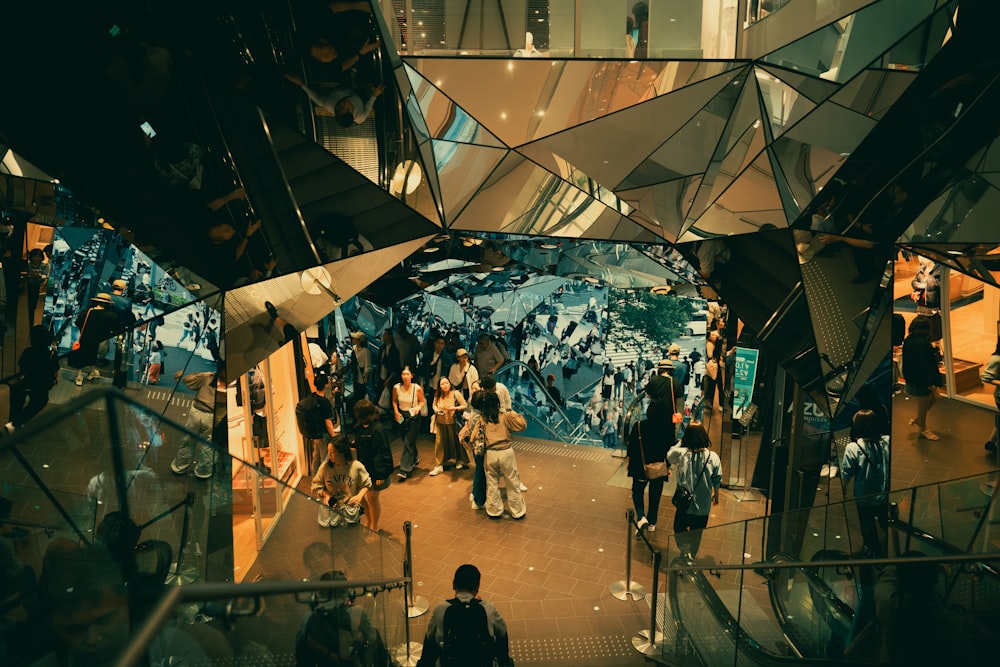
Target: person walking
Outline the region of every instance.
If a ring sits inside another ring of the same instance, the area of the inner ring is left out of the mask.
[[[916,399],[916,416],[908,422],[918,428],[918,437],[933,441],[939,440],[939,436],[928,428],[927,421],[928,412],[936,402],[938,389],[942,384],[942,377],[938,367],[938,358],[936,349],[930,342],[931,327],[930,320],[925,316],[917,316],[910,323],[907,336],[903,343],[902,356],[903,373],[906,393]]]
[[[306,440],[309,446],[310,465],[309,470],[310,474],[315,474],[323,462],[326,452],[326,443],[337,435],[335,423],[336,418],[331,404],[325,395],[325,390],[328,383],[327,375],[315,375],[313,379],[314,391],[300,401],[296,406],[295,412],[299,430]]]
[[[657,462],[665,462],[668,448],[672,441],[673,425],[670,419],[670,412],[660,404],[654,402],[649,407],[646,418],[634,424],[628,436],[627,443],[626,463],[627,473],[632,479],[632,498],[637,520],[638,531],[655,532],[663,486],[668,480],[670,475],[650,480],[646,474],[645,465]],[[644,500],[648,488],[648,512]]]
[[[506,480],[507,500],[512,518],[519,520],[525,518],[526,512],[515,456],[511,446],[511,432],[522,432],[527,426],[525,417],[513,411],[500,413],[500,401],[495,393],[481,390],[474,394],[471,405],[479,414],[466,423],[459,435],[460,440],[470,446],[477,457],[477,465],[482,465],[486,474],[485,507],[487,515],[494,519],[500,519],[504,508],[499,486],[500,476]],[[479,461],[475,451],[481,448],[483,460]],[[474,501],[480,505],[479,498],[475,497]],[[473,491],[475,496],[476,490],[475,485]]]
[[[51,388],[58,382],[59,362],[52,348],[53,337],[48,329],[40,325],[34,325],[30,331],[30,345],[22,353],[18,361],[19,375],[10,382],[10,420],[5,426],[6,432],[12,432],[36,415],[47,405]]]
[[[677,506],[674,519],[674,530],[678,548],[689,558],[695,558],[700,547],[701,531],[707,526],[711,505],[718,505],[721,482],[721,461],[718,455],[710,450],[710,439],[702,423],[697,421],[691,421],[681,441],[667,451],[667,462],[678,469],[677,484],[691,493],[691,500],[685,509]]]
[[[174,376],[175,383],[183,381],[188,388],[197,392],[186,423],[185,428],[196,436],[198,441],[187,435],[183,440],[170,466],[172,473],[183,476],[193,467],[195,476],[201,479],[208,479],[213,475],[215,451],[205,443],[211,440],[214,430],[226,417],[227,403],[227,390],[226,371],[224,366],[220,366],[216,372],[193,373],[182,377],[182,371],[177,371]]]
[[[422,387],[413,381],[413,372],[408,366],[403,368],[400,375],[402,381],[392,386],[392,407],[403,444],[403,450],[401,456],[399,470],[397,477],[399,481],[404,481],[410,477],[418,462],[418,454],[416,443],[421,413],[426,413],[426,403]]]
[[[456,470],[460,470],[469,465],[468,453],[459,443],[454,414],[466,411],[467,404],[461,393],[453,389],[447,376],[440,376],[433,400],[435,436],[435,467],[429,472],[430,476],[435,476],[444,471],[444,464],[450,460],[454,460]]]
[[[983,383],[993,386],[993,395],[997,411],[994,416],[995,424],[994,428],[990,437],[985,444],[985,448],[988,452],[996,453],[998,448],[998,438],[1000,438],[1000,337],[998,337],[996,347],[993,353],[987,361],[979,377]]]
[[[82,386],[84,381],[84,369],[91,367],[87,380],[94,380],[101,377],[97,365],[107,354],[110,338],[116,335],[122,328],[122,324],[117,313],[114,309],[111,297],[108,293],[100,293],[92,299],[93,306],[78,317],[75,323],[80,332],[79,336],[67,358],[69,365],[77,369],[76,386]]]
[[[372,484],[365,496],[366,510],[364,523],[371,531],[377,531],[381,512],[379,493],[391,484],[391,477],[394,466],[393,457],[388,437],[378,423],[380,411],[376,405],[367,399],[362,399],[354,405],[355,429],[353,445],[357,460],[364,466],[372,480]]]
[[[885,557],[878,526],[887,531],[888,519],[888,493],[890,474],[889,436],[885,434],[885,425],[872,409],[861,409],[856,412],[852,421],[852,441],[846,446],[841,466],[841,478],[845,488],[853,480],[853,489],[864,547],[872,557]]]
[[[453,578],[454,598],[440,603],[434,609],[428,622],[421,655],[416,667],[436,667],[440,665],[463,665],[467,667],[509,667],[513,665],[509,652],[509,639],[506,623],[493,604],[479,598],[481,573],[474,565],[464,564],[458,567]],[[467,628],[464,632],[455,632],[458,627]]]
[[[365,334],[361,331],[356,331],[349,334],[353,344],[354,365],[353,370],[353,401],[369,398],[368,387],[371,365],[370,351],[368,349]]]

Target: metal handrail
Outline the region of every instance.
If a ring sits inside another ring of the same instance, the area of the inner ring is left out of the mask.
[[[130,667],[142,663],[149,647],[169,620],[174,616],[176,605],[186,602],[251,598],[258,599],[263,596],[270,595],[339,590],[388,590],[403,586],[410,581],[409,577],[392,578],[360,581],[277,581],[240,584],[230,583],[198,583],[169,588],[154,609],[150,612],[141,626],[133,633],[131,642],[115,663],[115,667]]]
[[[530,368],[526,363],[519,360],[510,360],[497,370],[494,376],[498,377],[505,372],[513,372],[516,368],[522,372],[527,371],[532,380],[534,379],[543,392],[545,384],[539,373]],[[576,445],[583,439],[582,424],[576,424],[570,432],[568,441]],[[573,423],[563,409],[553,399],[551,402],[555,410],[562,419],[563,422],[569,425]],[[561,441],[565,438],[557,438]]]

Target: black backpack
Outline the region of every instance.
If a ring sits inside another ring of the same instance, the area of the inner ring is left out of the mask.
[[[319,607],[308,616],[296,635],[295,654],[295,667],[323,667],[337,665],[356,665],[363,657],[363,646],[354,635],[350,613],[345,605],[339,604],[331,608]],[[331,655],[340,657],[339,661],[333,661]]]
[[[491,667],[494,663],[494,639],[490,632],[489,622],[486,611],[478,599],[473,598],[466,603],[457,598],[448,600],[449,606],[445,612],[443,623],[443,643],[440,661],[441,667]]]

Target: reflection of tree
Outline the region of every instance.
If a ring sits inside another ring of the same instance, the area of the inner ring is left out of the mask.
[[[630,328],[642,332],[648,339],[665,348],[683,333],[687,324],[693,316],[693,308],[690,300],[667,295],[659,295],[646,292],[631,293],[627,298],[614,300],[614,309],[618,312],[621,323]]]

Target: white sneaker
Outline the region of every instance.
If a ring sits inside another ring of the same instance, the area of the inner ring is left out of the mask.
[[[82,373],[78,373],[75,379],[75,385],[78,386],[82,386],[84,382]]]
[[[443,472],[443,467],[441,466],[436,466],[430,471],[429,476],[435,476]]]
[[[650,532],[655,532],[656,528],[656,524],[648,524],[646,528],[646,531],[652,533]]]
[[[520,490],[521,492],[525,492],[528,491],[528,487],[522,483],[520,483]]]
[[[648,521],[645,516],[638,520],[637,524],[636,535],[640,535],[644,528],[648,527]]]
[[[101,377],[101,375],[97,368],[93,368],[87,377],[87,381],[92,381]]]
[[[463,470],[466,466],[462,463],[456,463],[455,468],[455,470]]]

